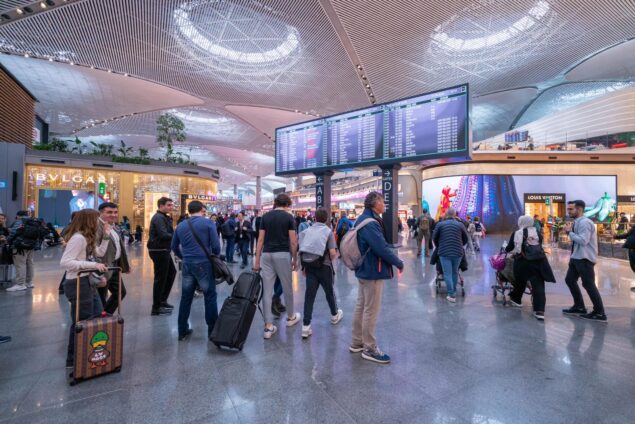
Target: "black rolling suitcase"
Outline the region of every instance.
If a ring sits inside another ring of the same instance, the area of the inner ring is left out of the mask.
[[[261,278],[259,273],[251,272],[244,272],[239,277],[234,286],[231,296],[226,299],[221,309],[220,313],[210,337],[211,341],[219,348],[222,346],[242,350],[250,329],[255,314],[256,308],[260,308],[259,303],[261,298],[262,288]]]

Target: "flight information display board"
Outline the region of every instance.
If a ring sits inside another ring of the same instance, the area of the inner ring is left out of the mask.
[[[469,159],[469,93],[467,84],[438,91],[281,128],[276,129],[276,175],[307,173],[336,169],[456,157]]]
[[[465,151],[467,147],[467,111],[466,86],[452,89],[391,103],[385,107],[386,118],[388,122],[385,128],[385,137],[388,141],[384,146],[384,158],[389,159],[400,159],[406,161],[417,158],[433,155]]]
[[[285,128],[281,131],[277,129],[276,140],[276,173],[295,173],[299,170],[304,170],[317,169],[325,167],[327,154],[326,147],[324,141],[326,129],[323,120],[317,120],[291,126]]]
[[[327,165],[332,166],[349,166],[371,161],[382,159],[383,151],[384,114],[382,106],[378,106],[344,114],[325,119],[327,128],[327,144],[328,148]]]

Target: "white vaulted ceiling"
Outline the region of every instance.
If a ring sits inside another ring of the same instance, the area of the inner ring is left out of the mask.
[[[52,132],[98,141],[124,141],[135,146],[154,147],[155,117],[168,110],[184,118],[188,134],[186,145],[178,147],[204,165],[220,168],[226,182],[242,184],[273,172],[273,139],[275,127],[370,105],[372,100],[383,102],[468,82],[473,95],[472,123],[477,141],[555,111],[567,100],[570,107],[605,90],[635,81],[635,30],[635,4],[628,0],[409,0],[77,0],[66,2],[55,0],[56,6],[0,22],[0,53],[0,62],[40,100],[36,112],[50,123]],[[9,13],[34,1],[0,0],[0,12]]]

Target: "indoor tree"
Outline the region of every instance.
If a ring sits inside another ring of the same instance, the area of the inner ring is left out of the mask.
[[[174,115],[169,113],[165,113],[158,117],[157,122],[157,143],[162,147],[166,148],[166,153],[165,160],[169,161],[173,160],[174,147],[174,143],[179,142],[184,142],[186,138],[185,127],[184,122]]]
[[[125,142],[122,140],[120,140],[120,146],[117,150],[117,151],[121,156],[125,158],[130,156],[133,152],[133,148],[131,147],[126,146]]]

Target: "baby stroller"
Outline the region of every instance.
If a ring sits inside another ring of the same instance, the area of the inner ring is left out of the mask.
[[[437,254],[436,249],[432,252],[430,263],[436,267],[435,290],[437,295],[446,288],[445,281],[443,274],[442,266]],[[459,266],[459,270],[457,286],[457,292],[460,287],[461,294],[464,298],[465,295],[464,280],[461,273],[467,271],[468,265],[465,253],[464,253]]]
[[[491,286],[494,300],[498,300],[498,294],[502,295],[503,301],[503,306],[506,306],[508,301],[509,295],[513,289],[515,282],[513,268],[514,258],[506,252],[502,247],[498,255],[491,256],[489,259],[491,267],[496,271],[496,284]],[[531,286],[528,281],[526,288],[525,293],[531,295]]]

